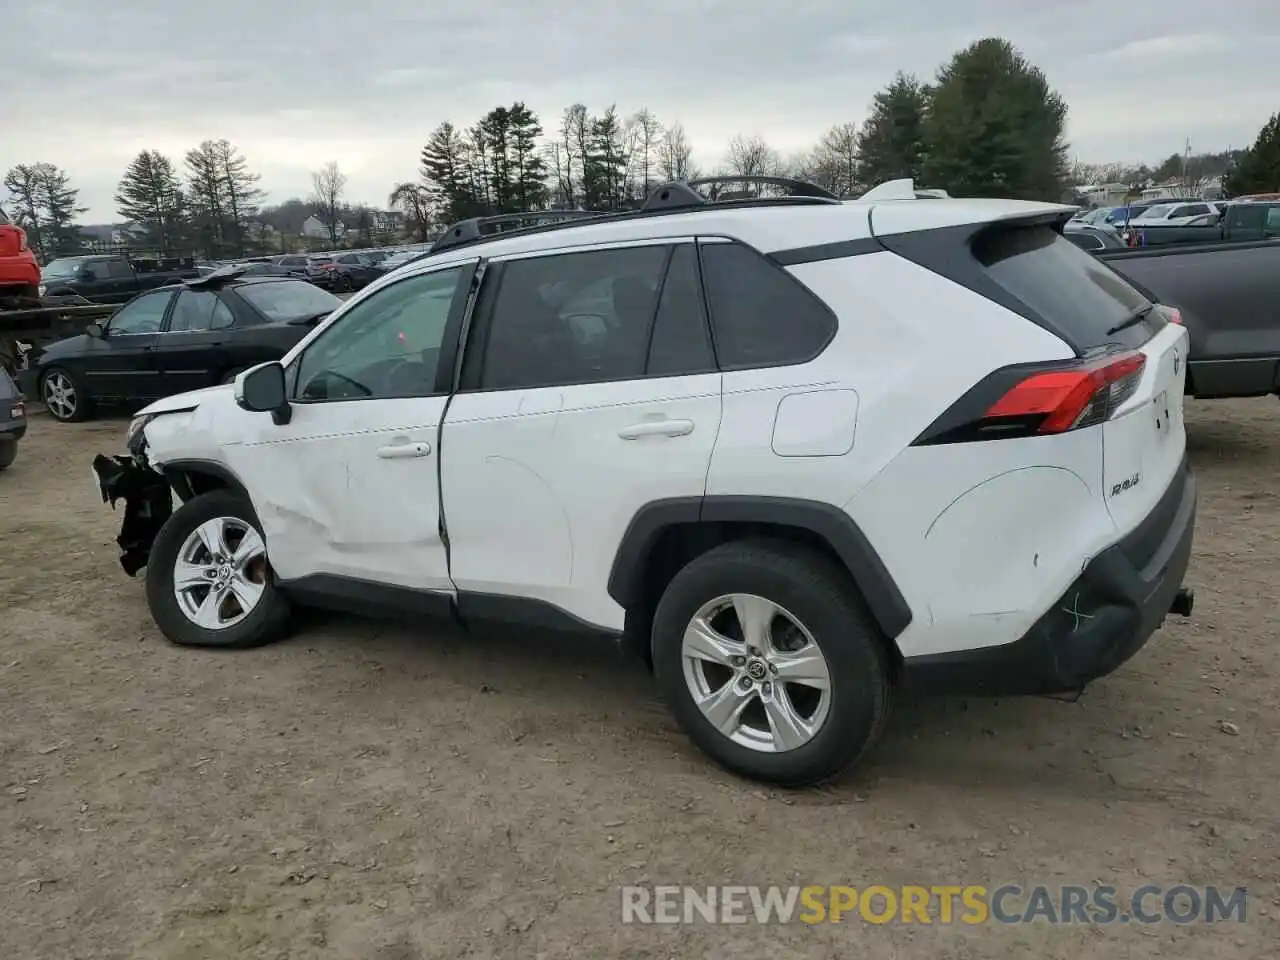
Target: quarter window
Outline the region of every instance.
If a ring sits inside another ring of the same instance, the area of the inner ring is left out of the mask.
[[[718,357],[722,370],[804,363],[816,357],[835,335],[835,318],[826,305],[794,278],[758,253],[738,243],[702,243],[701,248],[703,277]]]
[[[462,268],[457,267],[408,278],[383,289],[354,307],[320,335],[302,355],[298,369],[296,398],[303,401],[342,400],[429,396],[436,393],[435,380],[443,338]]]

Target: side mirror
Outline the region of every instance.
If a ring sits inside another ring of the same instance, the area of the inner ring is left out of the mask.
[[[86,326],[85,333],[91,337],[100,339],[105,337],[105,329],[99,322],[92,322]]]
[[[283,365],[277,361],[271,361],[246,370],[235,378],[233,390],[237,405],[250,412],[270,412],[276,425],[288,423],[291,418],[291,408],[286,393],[285,374]]]

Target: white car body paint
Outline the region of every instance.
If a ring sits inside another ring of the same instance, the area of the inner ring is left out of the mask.
[[[1148,360],[1141,384],[1117,418],[1097,428],[988,443],[912,446],[912,441],[973,384],[1005,365],[1073,358],[1064,340],[959,284],[886,251],[803,263],[788,270],[837,314],[838,332],[810,363],[720,373],[535,389],[455,394],[446,411],[444,398],[296,405],[289,425],[237,407],[232,386],[172,397],[142,411],[158,415],[144,427],[152,465],[199,459],[225,466],[244,480],[265,532],[272,564],[284,579],[322,572],[435,591],[471,591],[547,601],[592,626],[620,630],[625,612],[606,591],[610,568],[624,532],[638,509],[656,500],[713,495],[802,498],[842,508],[854,519],[900,588],[914,618],[895,642],[905,657],[1014,642],[1059,599],[1089,561],[1136,526],[1166,490],[1186,448],[1174,354],[1185,368],[1187,331],[1170,325],[1142,348]],[[481,252],[490,259],[656,241],[731,238],[765,252],[850,241],[891,234],[1065,211],[1072,208],[1014,201],[932,200],[769,208],[736,207],[584,225],[559,233],[529,233],[485,243]],[[286,366],[357,305],[398,279],[477,259],[472,248],[408,263],[356,294],[284,357]],[[384,460],[378,450],[397,443],[430,443],[430,454]],[[442,513],[448,528],[448,552],[437,532]],[[1135,473],[1141,481],[1113,495]]]

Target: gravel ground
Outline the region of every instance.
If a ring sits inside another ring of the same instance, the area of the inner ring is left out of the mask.
[[[644,675],[608,650],[312,615],[293,640],[261,650],[224,654],[176,649],[163,641],[149,619],[141,586],[119,571],[113,540],[119,518],[98,501],[88,479],[92,454],[118,450],[124,425],[118,420],[68,426],[37,414],[14,467],[0,477],[0,958],[522,958],[1010,958],[1273,958],[1280,937],[1276,842],[1280,805],[1275,598],[1280,595],[1279,405],[1274,400],[1190,404],[1189,438],[1201,485],[1201,513],[1191,579],[1198,591],[1194,618],[1170,622],[1132,662],[1072,704],[1048,699],[905,701],[875,755],[840,785],[787,795],[739,781],[711,767],[672,726]],[[620,923],[620,884],[1000,884],[1055,884],[1214,884],[1249,887],[1248,922],[1213,926],[869,925],[632,926]]]

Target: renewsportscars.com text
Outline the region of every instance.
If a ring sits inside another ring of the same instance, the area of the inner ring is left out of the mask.
[[[1126,895],[1113,886],[1023,886],[1008,884],[990,888],[984,885],[855,886],[630,886],[621,888],[622,923],[635,924],[739,924],[864,922],[873,924],[936,925],[1027,924],[1203,923],[1246,922],[1247,892],[1245,888],[1142,885]]]

